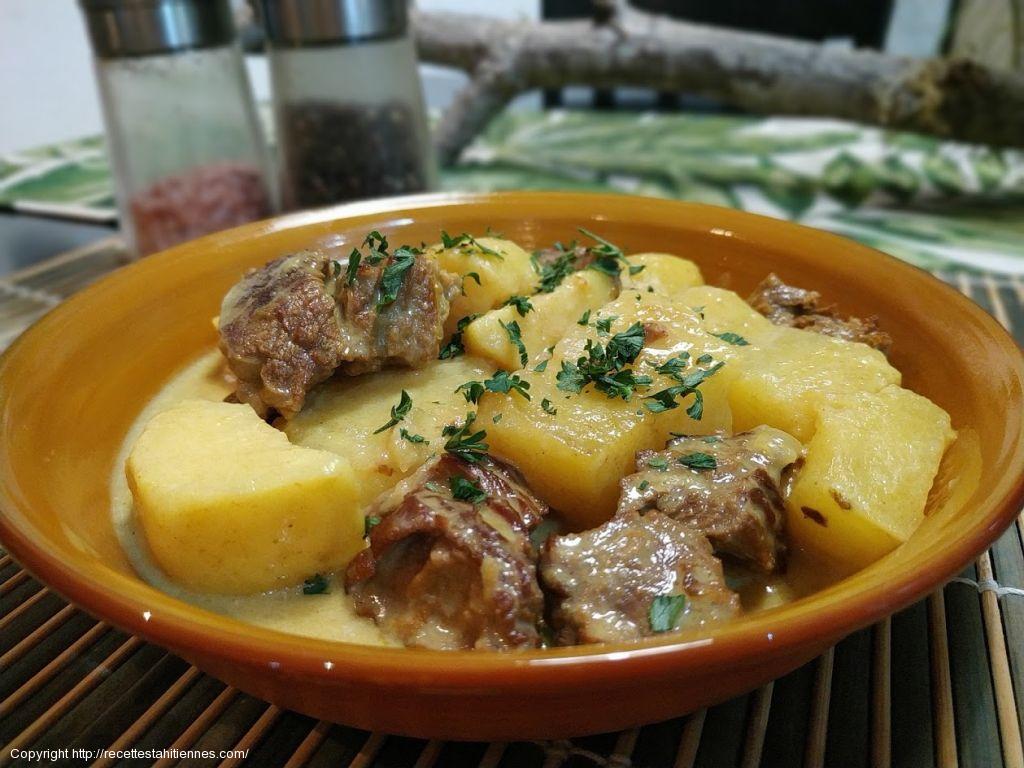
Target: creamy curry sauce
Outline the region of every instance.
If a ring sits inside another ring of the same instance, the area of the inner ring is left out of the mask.
[[[196,606],[258,626],[309,637],[362,644],[396,646],[400,644],[387,638],[370,619],[356,615],[337,578],[332,580],[330,592],[318,595],[304,595],[300,586],[247,596],[201,594],[184,589],[167,578],[149,557],[144,537],[136,524],[131,496],[124,471],[125,462],[132,446],[148,421],[157,413],[184,400],[197,398],[221,402],[231,392],[221,354],[215,350],[205,354],[174,376],[140,414],[125,438],[110,481],[113,521],[122,546],[140,576],[163,592]],[[774,607],[823,588],[843,577],[833,567],[811,558],[799,550],[790,550],[786,573],[770,577],[750,573],[727,562],[725,568],[729,586],[739,593],[744,610],[748,612]]]

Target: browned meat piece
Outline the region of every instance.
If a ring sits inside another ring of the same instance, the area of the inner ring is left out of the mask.
[[[606,642],[630,642],[665,631],[682,631],[736,617],[740,607],[738,596],[726,586],[721,562],[714,556],[706,537],[695,529],[654,511],[643,514],[634,511],[617,516],[599,527],[581,533],[552,537],[545,546],[540,563],[541,581],[554,600],[550,619],[559,645]],[[663,607],[654,604],[658,598],[669,603]]]
[[[345,277],[346,263],[333,260],[328,253],[310,251],[283,257],[249,273],[227,293],[222,304],[220,319],[220,346],[236,379],[236,396],[265,417],[271,408],[287,418],[301,410],[307,391],[336,372],[353,375],[392,365],[420,366],[437,357],[454,281],[429,258],[416,258],[401,275],[394,300],[379,306],[384,288],[382,281],[396,257],[388,256],[375,266],[363,260],[351,285]]]
[[[885,353],[891,348],[892,338],[878,327],[877,317],[870,317],[865,319],[842,315],[834,305],[822,305],[820,293],[789,285],[783,282],[774,274],[769,274],[755,289],[747,300],[752,307],[775,324],[794,327],[850,341],[864,343]]]
[[[788,434],[772,428],[761,426],[749,432],[733,436],[682,437],[671,440],[664,451],[642,451],[637,454],[637,473],[623,479],[618,515],[647,510],[657,510],[706,534],[716,552],[733,556],[766,573],[777,571],[784,563],[785,545],[783,538],[784,508],[780,490],[783,470],[799,458],[801,444]]]
[[[540,642],[537,626],[543,614],[543,597],[536,577],[535,552],[528,535],[549,510],[530,493],[515,469],[488,459],[471,464],[445,453],[375,501],[368,516],[381,518],[369,533],[369,548],[357,555],[346,571],[346,585],[358,613],[372,617],[388,634],[409,646],[443,649],[483,649],[500,650],[537,647]]]

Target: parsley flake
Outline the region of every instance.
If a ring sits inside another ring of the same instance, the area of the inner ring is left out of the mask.
[[[656,455],[647,460],[647,466],[651,468],[663,471],[667,469],[668,465],[668,460],[663,456]]]
[[[350,286],[354,285],[362,256],[358,249],[354,249],[350,255],[346,271],[346,284]]]
[[[477,403],[479,399],[485,391],[483,383],[475,380],[470,380],[458,386],[454,391],[457,392],[462,392],[467,402],[473,403]]]
[[[327,593],[329,580],[318,572],[308,579],[304,580],[302,590],[304,595],[317,595]]]
[[[717,468],[717,463],[716,459],[713,455],[702,452],[695,452],[677,457],[677,462],[682,465],[695,470],[712,470]]]
[[[712,333],[711,335],[716,337],[730,344],[738,346],[746,346],[750,344],[745,338],[733,332],[725,332],[720,334]]]
[[[419,252],[417,249],[407,246],[400,246],[395,252],[390,263],[383,270],[380,283],[380,295],[375,306],[379,309],[395,301],[401,288],[406,274],[413,265]]]
[[[379,516],[374,515],[372,516],[368,516],[364,518],[364,538],[369,536],[372,529],[380,523],[382,518]]]
[[[488,391],[499,393],[507,393],[513,390],[529,401],[531,397],[528,391],[530,387],[530,383],[521,379],[518,374],[511,374],[504,370],[497,370],[494,375],[483,383],[483,387]]]
[[[520,364],[524,366],[527,364],[529,358],[524,344],[522,340],[520,327],[517,321],[511,321],[507,323],[499,320],[500,324],[505,331],[511,343],[518,348]]]
[[[479,314],[473,314],[462,317],[458,322],[455,331],[449,341],[439,352],[439,359],[449,359],[457,357],[464,354],[463,335],[465,330],[471,322],[479,317]]]
[[[527,313],[533,310],[533,305],[527,297],[519,295],[513,295],[504,302],[503,306],[513,306],[521,317],[525,317]]]
[[[672,595],[666,594],[655,597],[649,609],[649,621],[651,630],[656,633],[661,633],[671,631],[675,629],[685,607],[686,599],[685,595]]]
[[[402,427],[400,430],[400,437],[408,442],[416,444],[429,444],[429,440],[418,434],[411,434],[406,428]]]
[[[467,501],[474,504],[484,502],[487,498],[487,494],[475,483],[465,478],[457,476],[450,476],[448,482],[453,497],[458,500]]]
[[[589,324],[591,312],[591,309],[587,309],[581,316],[577,321],[577,324],[581,326],[586,326]]]
[[[402,389],[399,403],[391,408],[391,417],[389,421],[379,428],[372,434],[378,434],[392,428],[405,418],[411,410],[412,404],[412,399],[406,391]]]
[[[541,406],[543,410],[547,413],[551,415],[556,415],[558,409],[554,407],[549,399],[545,398],[541,402]]]
[[[483,459],[487,454],[488,446],[484,441],[486,434],[486,430],[480,430],[474,433],[469,433],[477,414],[470,412],[462,425],[454,424],[446,425],[442,431],[442,435],[449,438],[444,446],[446,451],[470,463],[475,463]]]

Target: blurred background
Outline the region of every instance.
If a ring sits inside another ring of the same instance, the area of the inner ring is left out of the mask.
[[[231,0],[230,11],[246,73],[223,87],[242,93],[236,116],[208,120],[235,120],[236,144],[252,144],[243,164],[234,149],[221,158],[192,133],[200,119],[184,103],[164,121],[137,93],[157,90],[164,106],[203,88],[164,71],[151,87],[135,53],[99,52],[90,42],[82,7],[71,0],[5,0],[0,33],[0,88],[5,106],[0,132],[0,270],[9,271],[111,235],[118,222],[128,251],[144,254],[200,233],[278,211],[421,189],[570,188],[667,196],[739,207],[835,230],[932,269],[1022,271],[1017,220],[1024,173],[1018,150],[892,131],[823,117],[790,117],[748,113],[725,100],[651,87],[596,88],[573,84],[521,93],[454,153],[442,152],[439,167],[420,122],[436,126],[468,79],[462,70],[420,60],[404,72],[395,55],[374,64],[370,45],[313,44],[335,52],[310,53],[302,31],[280,27],[269,57],[257,2]],[[1023,4],[1012,0],[632,0],[507,0],[497,3],[462,0],[417,0],[416,9],[425,15],[448,12],[526,23],[582,18],[605,24],[617,7],[631,21],[665,18],[822,44],[824,50],[868,49],[896,57],[965,57],[1002,72],[1020,68]],[[153,122],[165,121],[164,131],[203,156],[204,177],[186,178],[177,173],[190,158],[163,158],[163,166],[141,169],[157,152],[139,113]],[[373,92],[377,110],[354,117],[320,101],[365,99],[358,88]],[[85,0],[89,13],[109,12],[114,0]],[[375,156],[377,165],[354,168],[352,155]],[[195,64],[226,72],[231,55],[226,60]],[[266,140],[276,148],[261,157],[257,146]],[[208,209],[221,208],[204,222],[196,208]],[[409,107],[398,122],[393,108],[397,102]],[[211,90],[205,97],[212,105],[226,101]],[[425,106],[409,88],[417,79]],[[337,146],[361,148],[340,157]],[[410,42],[417,33],[403,26],[401,33]],[[341,122],[356,126],[338,135]],[[140,235],[134,218],[146,219]]]

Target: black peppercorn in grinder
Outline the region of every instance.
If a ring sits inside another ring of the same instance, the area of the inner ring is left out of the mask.
[[[269,47],[283,204],[292,210],[339,202],[422,191],[434,186],[435,170],[414,47],[409,34],[407,0],[260,0]]]
[[[96,75],[103,104],[108,147],[115,177],[122,229],[132,252],[144,255],[208,233],[267,216],[273,209],[273,193],[269,185],[269,154],[261,132],[227,0],[79,0],[94,53]]]

